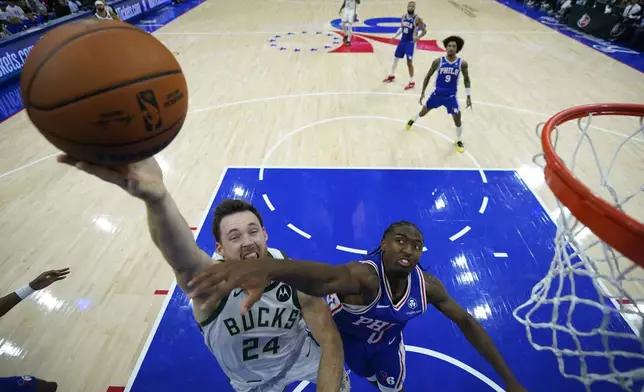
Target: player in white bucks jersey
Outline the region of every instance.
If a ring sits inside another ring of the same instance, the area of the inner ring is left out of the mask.
[[[239,312],[249,295],[242,289],[236,289],[221,301],[209,318],[200,323],[206,344],[215,357],[236,391],[280,391],[293,381],[302,380],[316,382],[321,352],[320,346],[307,331],[307,327],[302,317],[302,308],[299,298],[304,296],[284,283],[274,282],[266,286],[260,299],[244,314]],[[285,259],[285,254],[276,249],[268,248],[268,254],[275,259]],[[220,255],[215,255],[216,259],[223,260]]]
[[[293,381],[304,380],[317,383],[317,392],[335,392],[348,390],[348,379],[344,371],[342,342],[325,300],[293,291],[289,286],[267,282],[259,296],[263,301],[240,314],[240,303],[246,295],[242,290],[234,292],[225,300],[217,303],[207,302],[205,297],[192,298],[193,314],[202,327],[206,343],[217,358],[235,390],[239,392],[280,392]],[[154,158],[115,168],[98,166],[78,161],[64,154],[58,160],[116,185],[145,202],[149,229],[152,239],[174,272],[179,287],[185,292],[189,291],[189,282],[200,272],[217,263],[232,265],[236,262],[214,260],[200,249],[196,243],[192,232],[163,183],[162,171]],[[216,242],[217,254],[227,260],[232,259],[240,260],[237,265],[245,263],[247,259],[273,256],[282,257],[281,252],[267,249],[267,234],[260,215],[252,205],[243,201],[230,199],[222,201],[215,209],[213,232]],[[204,389],[219,390],[216,386],[203,385]]]
[[[343,40],[346,47],[351,45],[352,30],[352,26],[356,18],[357,14],[357,5],[361,2],[358,0],[344,0],[339,12],[341,16],[342,29],[344,34]]]
[[[456,97],[457,93],[459,76],[462,72],[467,97],[466,102],[466,108],[472,106],[470,93],[471,83],[469,75],[469,67],[467,62],[457,56],[464,46],[464,40],[460,37],[454,35],[442,40],[447,52],[446,56],[434,60],[427,75],[424,80],[423,87],[419,103],[423,106],[420,112],[406,124],[406,129],[410,130],[412,126],[420,117],[424,117],[430,110],[444,106],[448,113],[452,115],[456,129],[456,136],[455,147],[458,152],[464,152],[465,148],[464,144],[461,138],[462,132],[461,111]],[[434,89],[427,101],[423,104],[426,89],[433,74],[438,71]]]

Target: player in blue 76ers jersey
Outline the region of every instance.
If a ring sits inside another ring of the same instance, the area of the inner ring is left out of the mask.
[[[404,390],[403,385],[406,376],[405,353],[402,332],[408,321],[421,315],[426,311],[428,302],[454,322],[470,342],[496,370],[504,381],[508,392],[527,392],[518,382],[482,326],[466,311],[451,298],[439,280],[418,268],[419,260],[423,252],[423,236],[419,229],[411,223],[403,221],[390,225],[384,233],[379,248],[367,256],[366,260],[334,266],[329,264],[305,261],[264,259],[248,260],[241,262],[215,264],[198,276],[191,284],[193,288],[190,296],[204,295],[216,302],[220,296],[224,297],[234,288],[240,287],[248,292],[248,301],[244,306],[245,310],[257,299],[261,298],[266,281],[280,281],[312,296],[326,296],[337,328],[342,337],[346,364],[354,373],[369,380],[383,392],[398,392]],[[217,291],[211,289],[220,283]]]
[[[459,105],[456,97],[459,77],[462,72],[467,96],[466,107],[472,107],[470,92],[471,84],[468,69],[468,63],[457,55],[462,49],[464,45],[464,40],[457,36],[451,36],[442,41],[447,51],[447,55],[438,59],[434,60],[427,75],[424,80],[423,87],[419,103],[423,105],[423,101],[426,89],[433,74],[438,71],[434,90],[420,111],[414,118],[409,120],[406,126],[407,131],[411,128],[415,121],[424,116],[431,110],[443,106],[447,109],[447,112],[453,116],[457,138],[455,144],[457,151],[464,152],[465,147],[461,139],[462,131],[461,113],[459,109]]]
[[[415,87],[414,77],[413,56],[416,43],[419,40],[427,33],[425,24],[419,16],[415,12],[415,1],[408,2],[407,14],[403,15],[401,21],[401,26],[393,38],[392,42],[402,33],[401,39],[396,49],[391,74],[382,82],[389,83],[395,81],[395,71],[399,60],[406,56],[410,79],[409,83],[405,88],[406,91]],[[421,34],[416,34],[418,30]]]

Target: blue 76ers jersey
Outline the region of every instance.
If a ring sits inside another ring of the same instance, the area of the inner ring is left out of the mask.
[[[410,18],[408,14],[404,14],[402,18],[402,34],[401,41],[413,41],[415,34],[415,28],[416,28],[415,24],[417,16],[418,15],[414,15]]]
[[[402,331],[408,320],[421,315],[426,311],[427,306],[424,281],[421,270],[418,266],[408,275],[406,292],[399,302],[394,304],[392,300],[392,294],[384,270],[381,259],[381,254],[372,255],[371,260],[365,260],[361,262],[372,266],[378,274],[380,279],[380,287],[376,299],[370,304],[366,306],[359,306],[341,303],[338,296],[334,294],[327,296],[327,301],[331,309],[336,325],[344,340],[348,338],[373,345],[381,343],[385,345],[391,345],[395,340],[400,341]]]
[[[438,95],[455,95],[457,92],[458,82],[461,71],[461,58],[457,58],[454,62],[449,62],[446,57],[441,57],[440,62],[441,60],[440,66],[438,69],[438,75],[436,79],[436,84],[434,93]]]

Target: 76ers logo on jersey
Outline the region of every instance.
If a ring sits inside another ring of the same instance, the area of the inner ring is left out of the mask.
[[[352,323],[357,326],[363,326],[374,332],[369,336],[368,343],[373,344],[379,343],[382,339],[386,330],[394,326],[394,324],[385,321],[368,318],[369,317],[360,316],[360,319]]]
[[[408,301],[408,305],[411,310],[415,309],[418,305],[417,301],[413,298],[410,298]]]

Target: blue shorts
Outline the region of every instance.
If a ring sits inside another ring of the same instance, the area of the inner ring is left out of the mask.
[[[395,57],[400,59],[406,56],[408,60],[412,60],[413,58],[414,51],[415,47],[415,45],[413,41],[403,41],[401,40],[398,45],[395,52]]]
[[[377,381],[380,387],[380,391],[393,392],[397,392],[402,389],[406,374],[405,361],[405,348],[400,336],[396,338],[390,344],[386,340],[378,344],[370,344],[343,336],[343,344],[346,364],[350,370],[359,376],[373,381]]]
[[[36,392],[36,379],[27,375],[22,377],[18,377],[0,378],[0,391],[5,392]]]
[[[456,98],[456,94],[452,95],[437,95],[434,93],[432,93],[427,101],[425,105],[429,110],[434,109],[439,107],[444,106],[449,114],[458,114],[460,110],[458,102]]]

